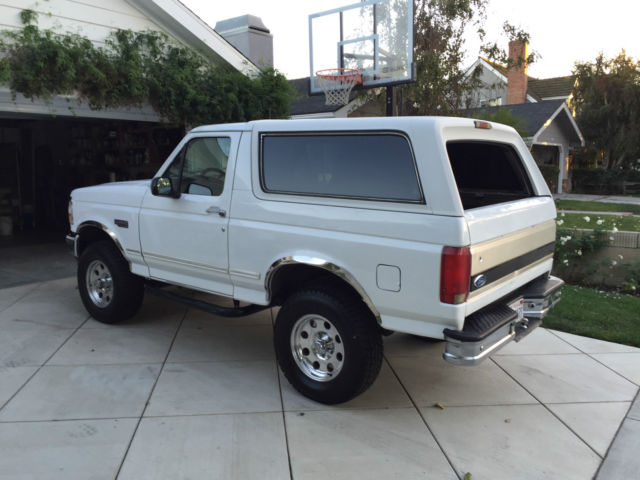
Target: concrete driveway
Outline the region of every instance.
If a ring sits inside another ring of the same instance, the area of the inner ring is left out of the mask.
[[[640,404],[629,410],[640,384],[640,349],[540,329],[478,367],[453,367],[440,359],[444,344],[397,333],[385,339],[385,359],[381,375],[369,391],[349,403],[333,407],[317,404],[297,394],[278,372],[272,348],[272,310],[237,320],[222,319],[148,296],[140,313],[126,324],[107,326],[90,319],[79,300],[74,277],[0,289],[0,479],[170,479],[185,478],[244,479],[463,478],[469,472],[472,479],[589,479],[595,475],[623,419],[628,415],[637,441],[640,423]]]

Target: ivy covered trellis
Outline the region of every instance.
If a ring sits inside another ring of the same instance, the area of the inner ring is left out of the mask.
[[[116,30],[106,41],[104,46],[96,46],[88,38],[75,34],[62,34],[38,28],[36,12],[24,9],[20,14],[23,27],[17,31],[3,31],[0,41],[0,83],[7,84],[14,96],[19,93],[32,100],[38,98],[50,101],[55,95],[76,95],[79,101],[86,101],[92,109],[140,106],[148,103],[168,122],[184,126],[242,121],[265,118],[287,118],[294,91],[283,75],[271,68],[261,70],[257,75],[249,77],[227,65],[214,65],[194,50],[174,43],[164,34],[152,31],[136,32],[129,30]]]

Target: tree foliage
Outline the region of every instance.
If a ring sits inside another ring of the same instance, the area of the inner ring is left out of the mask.
[[[484,25],[488,0],[415,0],[414,41],[414,61],[416,73],[416,82],[398,88],[398,101],[400,113],[407,115],[458,115],[461,109],[468,107],[467,102],[471,97],[471,93],[480,86],[479,78],[480,70],[470,71],[465,63],[465,41],[472,30],[481,42],[481,53],[489,59],[503,64],[510,69],[515,63],[508,59],[508,54],[495,43],[485,43]],[[509,40],[528,41],[529,37],[527,33],[505,22],[502,29]],[[535,60],[535,53],[524,59],[517,59],[517,64],[521,65],[525,60],[530,63]]]
[[[168,122],[183,125],[230,122],[266,118],[287,118],[294,92],[283,75],[271,68],[261,70],[256,76],[249,77],[227,65],[214,65],[198,52],[174,43],[164,34],[150,31],[140,32],[117,30],[107,40],[103,47],[96,46],[87,38],[74,34],[61,34],[38,29],[35,11],[25,10],[20,13],[24,27],[17,31],[3,31],[0,46],[3,56],[0,62],[0,81],[8,84],[14,96],[19,93],[30,99],[40,98],[48,100],[57,95],[77,95],[79,101],[86,101],[92,109],[139,106],[148,103]]]
[[[589,144],[594,155],[600,156],[605,169],[617,169],[640,168],[640,113],[640,62],[636,62],[623,51],[617,57],[608,59],[601,54],[592,62],[576,63],[573,73],[577,76],[571,102],[577,116],[577,121]]]
[[[515,115],[507,108],[499,108],[490,114],[488,111],[480,111],[473,114],[473,117],[480,119],[503,124],[514,128],[522,138],[523,137],[527,136],[527,128],[526,123],[522,118]]]

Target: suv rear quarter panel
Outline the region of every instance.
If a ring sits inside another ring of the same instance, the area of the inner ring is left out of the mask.
[[[441,338],[443,325],[457,328],[464,320],[464,307],[441,304],[439,300],[440,262],[443,245],[461,246],[470,244],[467,228],[461,212],[455,210],[459,204],[454,184],[455,198],[449,190],[452,178],[443,183],[443,178],[452,174],[443,163],[443,157],[433,153],[434,132],[425,124],[422,129],[405,122],[418,164],[426,204],[414,204],[265,193],[261,188],[259,174],[259,145],[261,129],[256,127],[250,139],[248,134],[243,136],[235,178],[229,232],[229,253],[231,274],[236,298],[263,304],[269,300],[265,291],[264,277],[272,264],[286,257],[297,255],[321,259],[343,268],[360,284],[376,307],[385,328]],[[397,292],[380,289],[377,280],[378,265],[396,266],[400,271],[401,290]],[[431,198],[438,198],[437,207],[450,215],[432,215]],[[318,131],[318,121],[312,127],[295,122],[300,131]],[[374,122],[364,122],[363,130],[376,130]],[[327,126],[327,130],[340,130],[333,119]],[[271,135],[280,130],[271,123],[268,130]],[[281,131],[291,131],[291,123],[283,123]]]

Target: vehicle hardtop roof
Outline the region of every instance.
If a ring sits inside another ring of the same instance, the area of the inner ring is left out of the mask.
[[[219,124],[199,126],[191,130],[191,133],[199,133],[221,131],[280,131],[284,132],[291,131],[315,131],[368,130],[397,130],[414,129],[418,125],[422,125],[425,129],[449,127],[474,127],[473,119],[456,117],[418,116],[405,117],[382,117],[311,119],[258,120],[242,123]],[[501,124],[489,122],[494,129],[502,130],[511,128]]]

